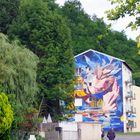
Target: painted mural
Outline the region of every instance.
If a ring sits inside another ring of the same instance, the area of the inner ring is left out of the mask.
[[[123,107],[122,86],[122,62],[110,56],[94,51],[91,50],[87,52],[80,55],[75,58],[76,70],[76,75],[75,90],[74,94],[75,98],[75,103],[76,109],[75,114],[79,114],[82,115],[82,121],[85,122],[98,122],[102,123],[104,129],[107,130],[111,127],[115,128],[116,131],[123,131]]]

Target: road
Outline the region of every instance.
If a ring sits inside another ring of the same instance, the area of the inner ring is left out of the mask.
[[[125,135],[117,135],[115,139],[116,140],[140,140],[140,136],[131,136],[127,135],[129,136]],[[109,139],[105,137],[105,140],[107,140]]]

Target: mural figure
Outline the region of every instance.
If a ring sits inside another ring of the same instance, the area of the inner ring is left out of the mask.
[[[110,123],[114,125],[115,126],[113,127],[118,129],[118,131],[123,131],[123,124],[122,117],[123,113],[122,100],[122,77],[121,73],[122,69],[122,62],[116,59],[93,51],[90,51],[82,55],[76,57],[75,62],[76,60],[76,72],[77,78],[75,84],[75,89],[74,96],[77,98],[81,98],[82,100],[82,106],[77,106],[77,112],[75,112],[83,115],[83,121],[98,121],[103,123],[105,129],[109,129],[110,127]]]

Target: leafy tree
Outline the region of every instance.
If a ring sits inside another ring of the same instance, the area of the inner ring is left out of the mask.
[[[122,18],[126,16],[127,15],[128,15],[135,18],[135,21],[131,21],[128,25],[128,27],[132,27],[132,29],[137,29],[140,25],[140,16],[139,18],[140,12],[140,1],[138,0],[108,0],[112,3],[110,4],[114,4],[115,6],[115,8],[107,11],[107,16],[109,20],[116,20],[122,17]],[[140,48],[140,34],[137,38],[138,44],[138,48]],[[139,53],[140,55],[140,51],[139,49]]]
[[[16,41],[11,43],[9,41],[5,35],[1,34],[0,35],[0,77],[0,81],[4,91],[9,94],[14,94],[16,95],[16,99],[20,101],[22,103],[26,102],[32,103],[35,95],[37,91],[36,79],[36,75],[37,65],[38,59],[36,55],[35,55],[30,51],[24,47],[20,45],[20,43]]]
[[[1,34],[0,35],[0,78],[1,90],[5,92],[9,96],[9,100],[12,106],[14,113],[14,125],[15,129],[19,130],[19,125],[21,124],[29,110],[29,108],[33,108],[35,104],[35,100],[36,94],[38,90],[36,80],[36,73],[37,69],[38,57],[29,50],[16,41],[12,42],[9,41],[5,35]]]
[[[52,11],[59,11],[60,7],[58,6],[59,5],[54,2],[57,0],[44,0],[42,1],[47,2],[48,5],[48,9]]]
[[[8,100],[8,96],[7,98],[6,94],[2,93],[0,93],[0,139],[3,140],[10,140],[9,132],[8,134],[7,131],[8,133],[10,129],[13,121],[13,112],[10,104]]]
[[[75,0],[72,0],[70,1],[65,2],[64,6],[61,8],[62,14],[67,19],[67,23],[71,30],[72,39],[72,43],[75,56],[76,55],[85,51],[89,49],[94,49],[113,56],[126,60],[131,67],[134,71],[134,79],[136,80],[136,84],[140,86],[139,78],[139,74],[138,72],[140,68],[139,63],[140,63],[140,59],[137,53],[138,52],[138,48],[134,47],[136,46],[136,42],[132,40],[128,40],[124,32],[111,31],[110,26],[105,24],[103,20],[96,17],[95,15],[91,17],[85,13],[79,1]]]
[[[8,28],[11,23],[15,17],[16,17],[18,13],[18,9],[19,3],[20,0],[1,0],[0,3],[0,10],[1,8],[0,17],[0,32],[7,33]]]
[[[135,20],[133,24],[133,22],[129,23],[129,26],[132,26],[134,29],[136,26],[140,26],[140,21],[139,16],[140,12],[139,8],[140,10],[140,4],[139,0],[108,0],[112,2],[110,3],[115,5],[115,8],[108,11],[107,10],[108,18],[111,20],[115,20],[121,18],[119,17],[123,17],[127,15],[132,16],[134,17],[135,15]]]
[[[40,92],[39,97],[45,96],[47,100],[47,106],[50,113],[54,115],[61,114],[61,109],[59,105],[59,100],[67,100],[67,101],[71,99],[71,93],[73,90],[73,86],[72,81],[74,76],[74,72],[73,55],[71,45],[70,46],[71,41],[69,28],[67,26],[61,15],[60,15],[54,10],[51,11],[48,7],[48,3],[44,0],[33,0],[29,1],[25,0],[22,0],[20,6],[19,14],[16,19],[10,27],[10,29],[8,33],[11,38],[19,38],[23,44],[24,44],[32,51],[39,56],[40,60],[38,67],[38,77],[37,79],[39,84]],[[47,115],[46,113],[42,115]]]
[[[81,4],[78,0],[70,0],[72,1],[67,1],[62,8],[62,15],[67,18],[67,23],[71,30],[72,40],[72,44],[74,52],[75,56],[76,55],[84,51],[93,48],[91,49],[95,49],[99,51],[103,51],[105,46],[104,45],[103,40],[106,35],[108,31],[107,27],[103,21],[103,20],[98,18],[94,15],[95,16],[91,17],[87,14],[84,11]]]

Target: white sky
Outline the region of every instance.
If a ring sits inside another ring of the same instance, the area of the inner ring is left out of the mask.
[[[133,31],[129,28],[126,29],[127,24],[133,19],[129,17],[126,17],[122,19],[120,19],[116,21],[108,21],[106,17],[105,11],[111,9],[113,6],[106,0],[80,0],[81,3],[83,8],[84,8],[85,12],[89,14],[90,15],[95,15],[93,14],[97,15],[98,18],[102,18],[103,16],[105,23],[110,24],[108,23],[112,23],[112,29],[115,30],[120,31],[124,30],[126,35],[127,35],[128,38],[131,38],[135,40],[139,33],[140,35],[140,29],[136,31]],[[65,1],[66,0],[56,0],[56,3],[60,4],[58,5],[63,5]]]

